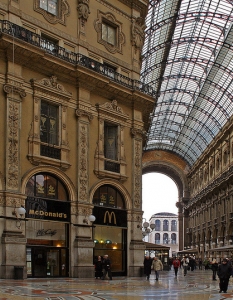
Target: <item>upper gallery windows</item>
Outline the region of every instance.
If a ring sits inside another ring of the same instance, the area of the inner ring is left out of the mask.
[[[117,31],[116,27],[114,27],[109,24],[105,22],[103,22],[102,25],[102,40],[103,40],[108,43],[112,45],[116,46],[116,35]]]
[[[40,119],[41,117],[40,136],[41,142],[42,142],[53,145],[58,145],[58,106],[53,105],[44,101],[41,101],[41,112]]]
[[[58,83],[56,77],[52,76],[51,78],[44,78],[41,80],[36,80],[32,79],[31,81],[34,97],[34,117],[32,127],[29,138],[29,148],[28,159],[34,164],[46,163],[52,165],[59,166],[65,169],[70,166],[68,157],[69,151],[69,146],[67,128],[67,104],[71,97],[71,93],[67,92],[62,85]]]
[[[50,13],[54,15],[57,15],[58,9],[58,0],[40,0],[40,8],[41,8]]]
[[[117,52],[122,53],[122,46],[125,42],[125,36],[122,31],[122,25],[123,24],[118,21],[117,20],[113,14],[109,13],[103,13],[99,11],[98,12],[98,17],[95,21],[94,25],[97,33],[97,39],[99,43],[104,45],[107,50],[112,53],[116,53]]]
[[[66,25],[66,18],[70,13],[70,8],[68,3],[67,0],[34,0],[34,10],[39,13],[43,15],[46,20],[47,21],[52,24],[60,23],[61,24]]]

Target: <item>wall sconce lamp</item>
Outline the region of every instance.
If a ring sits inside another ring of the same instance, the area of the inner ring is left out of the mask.
[[[13,212],[12,210],[12,215],[14,215],[15,216],[17,220],[16,221],[16,227],[19,229],[21,229],[21,220],[25,215],[26,211],[24,207],[22,206],[18,208],[17,209],[15,205]]]
[[[96,219],[97,218],[93,215],[89,215],[87,219],[87,216],[85,216],[84,220],[83,218],[83,223],[86,224],[88,224],[88,219],[92,224]]]

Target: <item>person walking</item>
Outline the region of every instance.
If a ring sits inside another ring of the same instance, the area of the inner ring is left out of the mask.
[[[191,271],[194,271],[195,263],[195,261],[193,257],[191,255],[189,259],[189,264]]]
[[[101,256],[98,256],[94,263],[95,267],[95,277],[96,279],[101,278],[102,278],[103,274],[102,268],[103,268],[102,264],[103,265]]]
[[[220,282],[219,281],[219,286],[220,288],[219,293],[223,292],[226,293],[228,288],[229,279],[231,275],[232,269],[228,262],[226,258],[225,257],[222,261],[222,262],[218,267],[217,275],[218,275]]]
[[[149,280],[151,272],[152,263],[152,259],[148,256],[147,255],[144,259],[144,264],[143,262],[144,266],[144,274],[146,275],[146,279]]]
[[[108,256],[109,255],[104,255],[103,264],[102,262],[103,270],[103,275],[101,279],[104,280],[107,274],[108,274],[109,279],[112,280],[111,266],[111,262]]]
[[[202,270],[202,260],[203,259],[199,258],[199,270]]]
[[[173,261],[173,267],[175,272],[175,276],[177,276],[178,270],[178,269],[180,266],[180,261],[176,256],[175,259]]]
[[[163,264],[162,264],[161,260],[160,260],[156,257],[154,257],[154,259],[152,263],[152,268],[155,272],[155,273],[156,278],[154,279],[158,281],[159,277],[159,272],[163,270]]]
[[[187,274],[187,270],[189,265],[189,259],[186,257],[185,256],[182,260],[183,264],[184,276],[188,275]]]
[[[215,258],[211,263],[211,268],[213,273],[212,278],[212,280],[216,281],[217,279],[216,280],[216,276],[218,269],[218,264]]]

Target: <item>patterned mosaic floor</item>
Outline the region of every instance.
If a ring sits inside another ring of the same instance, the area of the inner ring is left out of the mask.
[[[174,270],[161,272],[159,281],[155,281],[154,275],[152,273],[150,280],[146,281],[145,277],[139,278],[115,278],[111,281],[106,280],[69,278],[49,279],[4,280],[0,280],[0,300],[28,300],[30,299],[37,300],[119,300],[123,299],[130,300],[150,300],[154,299],[159,300],[175,300],[179,299],[184,300],[204,300],[209,299],[214,300],[233,299],[233,278],[230,279],[229,288],[227,293],[219,293],[218,281],[212,281],[212,273],[209,269],[208,271],[200,270],[190,271],[187,276],[183,276],[182,270],[179,270],[177,278],[174,275]]]

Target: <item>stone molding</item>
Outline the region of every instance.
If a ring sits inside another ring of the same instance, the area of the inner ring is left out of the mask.
[[[31,79],[31,85],[33,89],[34,105],[34,116],[33,120],[31,124],[31,129],[29,133],[28,144],[28,158],[31,163],[35,165],[48,164],[64,169],[64,170],[70,167],[69,158],[69,154],[70,150],[68,137],[67,126],[67,105],[73,94],[65,90],[64,86],[58,83],[56,75],[49,78],[44,78],[40,80]],[[54,147],[61,150],[61,159],[51,159],[50,157],[42,156],[40,154],[40,148],[41,144],[40,137],[40,107],[41,99],[45,99],[52,102],[57,104],[59,108],[59,126],[60,128],[59,145],[55,145]]]
[[[117,20],[115,16],[111,13],[110,12],[104,13],[100,11],[98,11],[98,17],[94,22],[94,27],[97,33],[97,37],[98,43],[102,44],[107,50],[113,54],[117,53],[117,52],[122,54],[122,47],[125,43],[125,36],[123,32],[122,31],[122,23],[118,21]],[[105,20],[111,24],[112,24],[112,26],[116,28],[116,38],[117,40],[115,45],[110,44],[106,41],[102,39],[102,24],[104,20]]]
[[[97,112],[98,110],[99,130],[98,129],[99,134],[98,139],[96,143],[97,144],[95,152],[95,161],[94,172],[98,178],[103,178],[108,177],[119,180],[123,181],[127,179],[126,172],[126,160],[125,156],[124,133],[124,129],[127,123],[129,116],[123,112],[122,108],[118,106],[116,99],[111,101],[112,102],[107,102],[101,105],[96,104]],[[108,171],[105,170],[104,144],[104,125],[105,121],[110,122],[117,125],[118,127],[119,151],[119,155],[117,163],[121,164],[120,165],[120,173]]]

